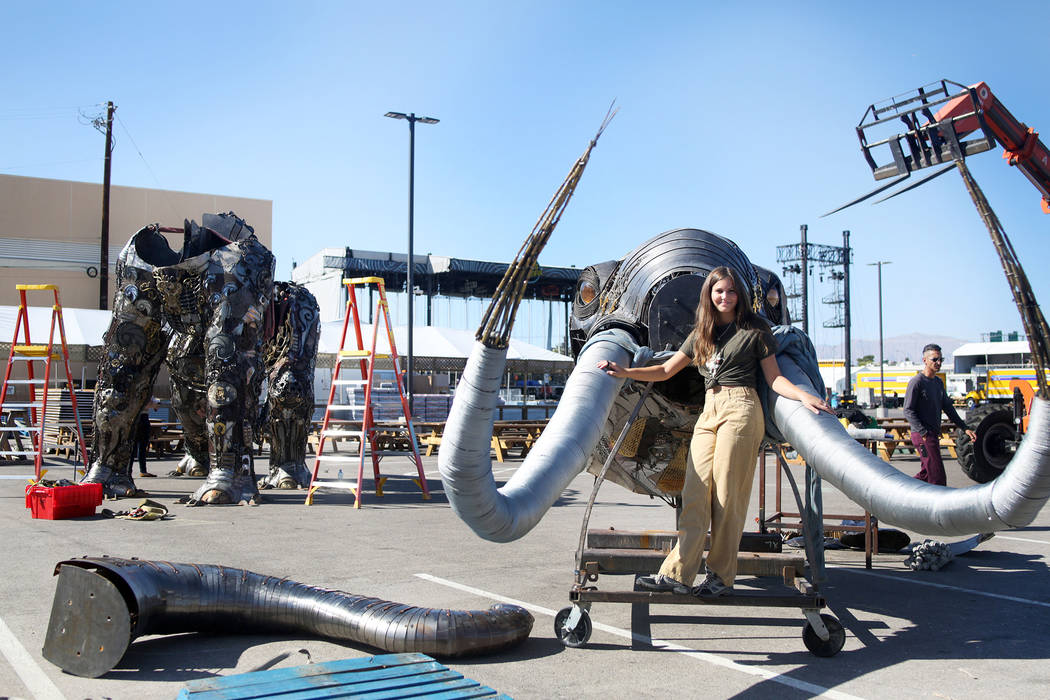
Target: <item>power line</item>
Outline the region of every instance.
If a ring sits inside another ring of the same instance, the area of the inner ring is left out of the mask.
[[[118,114],[117,120],[124,132],[128,137],[137,153],[159,189],[163,189],[160,182],[152,168],[145,158],[141,150],[127,128],[121,117]]]
[[[59,119],[81,115],[88,109],[104,107],[105,105],[94,104],[96,105],[85,105],[61,107],[35,107],[9,108],[0,110],[0,121]]]
[[[153,180],[159,191],[166,191],[161,183],[139,147],[121,117],[117,115],[116,119],[127,136]],[[166,195],[162,197],[165,204],[176,220],[180,217],[179,213],[176,209],[170,196]]]
[[[73,160],[42,163],[33,163],[11,166],[0,167],[0,172],[12,172],[23,169],[39,167],[48,167],[62,165],[90,162],[98,162],[102,159],[96,158],[81,159]]]

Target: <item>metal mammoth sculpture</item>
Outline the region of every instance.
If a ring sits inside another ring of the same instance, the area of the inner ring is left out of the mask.
[[[485,323],[463,374],[443,436],[438,466],[453,510],[482,538],[507,542],[527,534],[581,470],[600,468],[638,397],[638,385],[610,377],[595,365],[606,358],[628,367],[645,360],[649,350],[677,349],[690,328],[702,281],[715,266],[726,265],[738,271],[750,287],[750,302],[773,323],[788,322],[778,303],[784,292],[776,276],[751,264],[742,251],[728,239],[695,228],[662,232],[620,259],[590,266],[580,275],[571,322],[571,340],[576,363],[554,415],[523,464],[502,488],[497,488],[491,473],[487,424],[492,424],[507,348],[497,333],[487,333]],[[927,534],[950,535],[982,533],[1029,524],[1050,496],[1050,414],[1044,401],[1036,399],[1028,432],[1010,465],[994,482],[956,490],[915,480],[867,451],[829,414],[814,415],[796,402],[767,391],[762,397],[769,436],[790,442],[822,478],[885,523]],[[619,452],[607,478],[637,491],[668,497],[680,490],[686,437],[699,407],[690,405],[696,373],[683,372],[671,381],[657,384],[642,407],[640,425],[629,455]],[[784,376],[811,393],[822,395],[813,346],[800,330],[783,327],[774,330],[780,346],[776,358]],[[529,238],[507,278],[530,268],[539,252]],[[513,321],[513,311],[500,317],[505,334]],[[491,308],[517,308],[497,296]],[[514,294],[508,285],[502,296]]]
[[[190,498],[190,503],[234,503],[256,500],[258,492],[251,459],[251,437],[257,421],[259,392],[266,372],[271,376],[270,417],[283,424],[272,433],[276,442],[266,485],[287,487],[292,481],[304,486],[309,477],[305,465],[306,434],[312,408],[312,373],[319,327],[316,300],[303,288],[273,281],[274,257],[244,221],[230,213],[202,216],[202,225],[186,221],[182,251],[173,251],[157,225],[145,227],[135,234],[120,254],[116,269],[117,291],[111,323],[106,335],[94,404],[94,432],[86,481],[102,483],[108,495],[131,495],[137,492],[129,467],[132,434],[137,416],[150,396],[161,362],[167,360],[172,378],[173,406],[185,430],[189,463],[207,467],[206,479]]]
[[[271,447],[269,472],[258,481],[259,488],[291,489],[308,487],[311,476],[305,461],[308,435],[314,404],[313,380],[319,335],[319,308],[315,298],[306,288],[294,283],[278,281],[274,285],[274,296],[267,313],[266,336],[263,346],[264,373],[253,376],[266,379],[266,403],[262,411],[249,411],[256,419],[252,426],[253,436],[267,435]],[[203,419],[206,414],[206,387],[197,382],[176,381],[173,374],[173,403],[182,421],[186,453],[172,475],[206,476],[209,472],[208,439]],[[249,396],[260,397],[260,387],[254,386]]]

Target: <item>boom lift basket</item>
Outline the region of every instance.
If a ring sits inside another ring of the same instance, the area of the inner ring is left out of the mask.
[[[996,138],[986,119],[979,90],[988,88],[982,83],[969,87],[947,80],[942,80],[869,106],[856,130],[864,156],[877,181],[893,177],[905,178],[913,171],[941,164],[949,164],[958,160],[996,147]],[[971,140],[961,140],[976,132]],[[900,132],[901,124],[906,128]]]

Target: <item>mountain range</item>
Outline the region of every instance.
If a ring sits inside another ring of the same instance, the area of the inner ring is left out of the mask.
[[[930,335],[918,333],[883,338],[883,354],[886,361],[898,363],[908,361],[918,364],[921,360],[921,351],[923,346],[930,343],[935,343],[941,346],[943,354],[946,358],[946,366],[950,366],[951,358],[955,349],[970,341],[946,336]],[[871,354],[878,362],[879,354],[879,340],[851,338],[852,353],[851,358],[855,366],[859,357]],[[815,347],[819,360],[844,359],[842,343],[834,345],[819,345]]]

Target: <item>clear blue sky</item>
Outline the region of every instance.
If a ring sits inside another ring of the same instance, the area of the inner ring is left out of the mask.
[[[885,335],[919,332],[972,339],[989,330],[1019,330],[1020,321],[985,229],[954,172],[882,205],[863,204],[822,220],[817,216],[876,186],[858,148],[854,129],[869,104],[944,77],[968,84],[985,80],[1016,117],[1050,137],[1050,99],[1044,84],[1050,4],[1042,0],[1001,4],[962,1],[939,6],[902,2],[450,2],[265,2],[64,2],[4,3],[0,15],[5,60],[0,173],[101,182],[103,136],[77,120],[78,108],[94,115],[107,99],[118,105],[113,177],[114,184],[273,199],[278,276],[326,245],[402,251],[407,231],[408,126],[383,117],[390,110],[437,117],[440,124],[416,127],[416,252],[495,260],[510,260],[614,99],[620,107],[540,263],[580,267],[621,256],[648,237],[674,227],[701,227],[734,239],[756,263],[779,271],[775,247],[798,241],[799,224],[809,224],[809,241],[840,246],[842,229],[853,231],[853,337],[877,337],[875,260],[893,261],[884,271]],[[1046,269],[1050,222],[1029,182],[992,151],[969,161],[1010,236],[1041,301],[1050,300],[1050,276]],[[818,328],[831,311],[816,303],[816,343],[837,344],[842,332]],[[172,219],[199,218],[201,212],[177,212]]]

